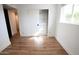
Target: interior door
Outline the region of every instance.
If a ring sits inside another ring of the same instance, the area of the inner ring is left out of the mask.
[[[47,35],[48,23],[48,10],[46,9],[42,10],[40,10],[39,13],[39,20],[37,25],[38,27],[38,32],[39,34],[37,35],[42,36],[46,36]]]

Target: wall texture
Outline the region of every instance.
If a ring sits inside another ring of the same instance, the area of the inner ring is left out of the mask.
[[[7,30],[5,19],[3,9],[2,5],[0,5],[0,52],[4,49],[9,45],[10,45],[10,43]]]

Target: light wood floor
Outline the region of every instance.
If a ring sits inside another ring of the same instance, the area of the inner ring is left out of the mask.
[[[5,55],[67,55],[66,51],[64,50],[54,37],[48,37],[44,36],[36,37],[20,37],[19,35],[15,35],[11,40],[11,45],[1,52],[0,54]]]

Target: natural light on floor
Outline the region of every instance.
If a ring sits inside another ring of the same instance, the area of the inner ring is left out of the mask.
[[[36,46],[36,47],[41,48],[39,47],[44,47],[42,46],[43,44],[43,37],[39,36],[37,37],[33,37],[31,38],[34,42]]]

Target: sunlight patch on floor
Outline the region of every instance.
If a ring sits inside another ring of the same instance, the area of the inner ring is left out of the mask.
[[[39,47],[43,47],[43,40],[44,42],[43,37],[39,36],[40,37],[34,37],[30,38],[35,42],[33,43],[37,46],[35,47],[41,48]]]

